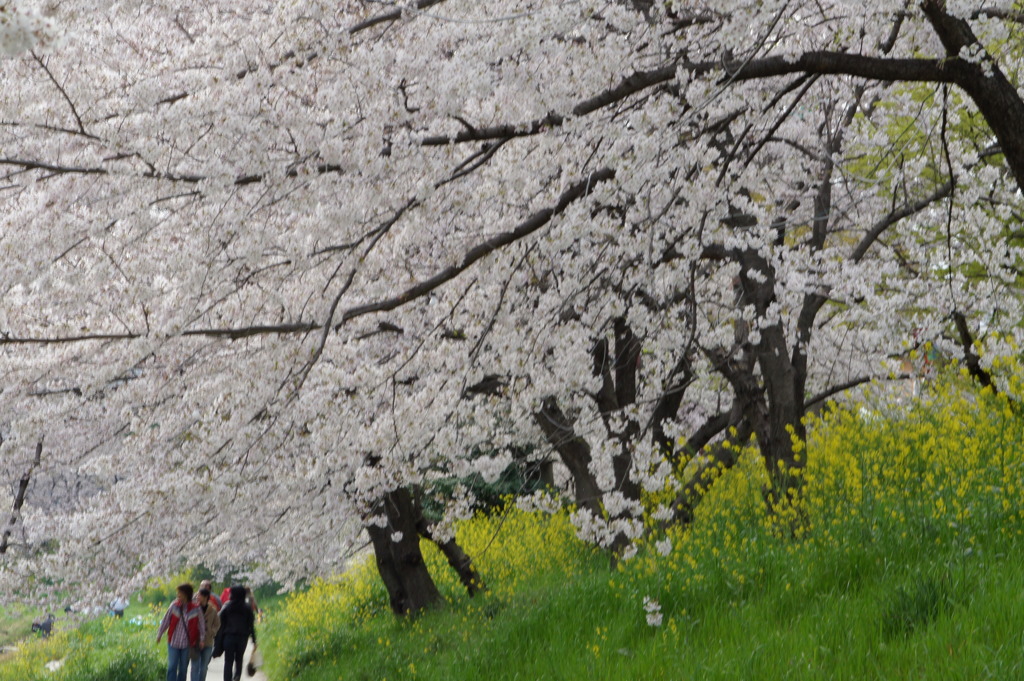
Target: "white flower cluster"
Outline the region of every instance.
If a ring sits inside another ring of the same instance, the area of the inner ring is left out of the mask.
[[[256,564],[284,583],[337,570],[367,524],[388,528],[378,504],[390,491],[414,487],[447,506],[433,533],[444,540],[474,507],[468,493],[449,482],[477,474],[490,483],[508,466],[544,462],[544,482],[558,488],[517,503],[551,512],[565,499],[601,512],[578,511],[572,518],[582,538],[631,556],[642,533],[640,496],[668,488],[703,461],[680,449],[706,426],[729,421],[737,397],[729,369],[764,389],[766,411],[787,387],[809,396],[891,373],[932,371],[928,357],[907,361],[905,343],[931,340],[948,356],[964,352],[949,334],[951,312],[960,310],[995,354],[1016,352],[1005,336],[1024,315],[1016,274],[1024,244],[1005,238],[1023,204],[1010,152],[984,120],[983,102],[962,96],[963,121],[949,128],[939,166],[930,152],[948,106],[929,84],[791,72],[803,54],[826,52],[831,72],[849,59],[940,60],[950,56],[919,3],[822,1],[686,0],[637,11],[638,1],[449,0],[430,11],[390,16],[384,3],[336,0],[234,0],[0,0],[0,54],[0,103],[3,186],[0,195],[0,375],[0,508],[11,509],[18,479],[33,470],[33,496],[12,519],[11,547],[0,559],[0,599],[20,593],[13,575],[36,574],[35,583],[84,583],[97,572],[140,583],[187,560],[211,565]],[[958,55],[1024,83],[1024,59],[1009,38],[1018,27],[992,10],[1014,2],[929,2],[966,20],[980,39]],[[188,480],[195,507],[166,512],[180,480]],[[58,25],[76,27],[72,38],[55,42]],[[670,523],[673,510],[665,505],[653,517]]]
[[[574,511],[570,518],[576,528],[576,534],[581,539],[604,548],[611,548],[620,537],[633,541],[640,538],[643,533],[643,521],[636,518],[616,518],[608,520],[595,514],[588,509],[582,508]],[[624,558],[632,557],[636,552],[636,547],[631,543],[623,554]]]
[[[534,511],[540,511],[545,513],[552,514],[556,512],[562,508],[564,502],[560,494],[554,494],[546,490],[539,490],[530,495],[522,496],[516,498],[516,505],[519,509],[527,512]]]
[[[486,483],[491,484],[495,483],[506,469],[512,464],[512,457],[510,453],[506,451],[493,456],[480,456],[473,461],[473,468],[481,477]]]
[[[30,50],[49,47],[56,41],[58,34],[55,21],[50,17],[45,16],[38,8],[27,4],[24,0],[0,0],[0,55],[17,55]]]
[[[962,59],[970,63],[974,63],[980,65],[985,76],[991,78],[994,73],[994,65],[992,59],[981,45],[976,44],[967,45],[961,48],[958,56]]]
[[[646,621],[649,626],[654,627],[658,627],[662,624],[663,616],[660,603],[656,600],[646,595],[643,600],[643,606],[646,616]]]

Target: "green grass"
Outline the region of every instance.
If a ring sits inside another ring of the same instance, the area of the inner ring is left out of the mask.
[[[678,679],[995,680],[1024,678],[1024,437],[1024,419],[1014,415],[1001,398],[953,385],[928,397],[930,401],[882,419],[880,409],[850,410],[813,425],[808,443],[807,485],[801,512],[768,516],[760,500],[765,477],[755,452],[745,451],[740,464],[710,490],[691,529],[663,534],[653,528],[650,545],[612,571],[605,557],[569,547],[573,537],[528,524],[516,510],[503,520],[478,516],[460,529],[460,539],[493,589],[473,600],[461,592],[441,559],[427,555],[447,605],[409,620],[392,616],[371,567],[293,598],[263,636],[270,679],[304,681],[439,680],[458,681]],[[659,627],[647,624],[644,597],[658,601],[663,618]],[[653,541],[670,538],[672,547],[661,556]],[[513,526],[520,529],[521,538],[507,536]]]
[[[658,628],[647,627],[636,598],[611,588],[607,566],[597,564],[572,582],[542,578],[523,588],[511,603],[501,604],[485,596],[472,604],[466,600],[408,622],[382,613],[365,625],[342,628],[326,652],[300,660],[285,660],[275,653],[290,632],[271,624],[267,659],[270,678],[303,681],[430,679],[485,679],[496,681],[519,679],[613,680],[630,679],[1011,679],[1024,677],[1024,555],[1018,550],[1000,556],[970,557],[951,565],[947,556],[908,555],[905,563],[888,575],[880,568],[863,580],[794,595],[782,585],[771,585],[740,600],[725,597],[710,599]]]
[[[155,644],[155,625],[150,621],[140,624],[108,617],[101,617],[74,628],[56,633],[48,639],[31,639],[20,643],[17,653],[7,656],[0,665],[0,681],[144,681],[163,678],[166,673],[165,653],[163,647]],[[64,665],[52,672],[46,668],[46,663],[61,659]]]
[[[18,646],[17,652],[0,655],[0,681],[150,681],[164,678],[166,671],[166,643],[154,643],[157,627],[164,609],[174,596],[165,588],[151,588],[131,600],[122,620],[105,615],[84,622],[62,615],[55,622],[53,636],[47,640],[30,633],[31,622],[40,616],[36,610],[11,607],[0,613],[0,645]],[[282,605],[283,597],[276,594],[274,588],[269,587],[257,592],[261,608],[270,615]],[[46,663],[62,659],[63,665],[56,673],[46,670]]]
[[[14,645],[31,634],[31,624],[41,615],[37,610],[15,606],[10,606],[5,608],[0,608],[0,648]]]

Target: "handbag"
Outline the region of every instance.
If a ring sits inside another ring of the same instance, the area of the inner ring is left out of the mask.
[[[194,661],[200,658],[201,655],[199,646],[189,646],[189,657],[190,661]]]
[[[254,647],[253,652],[252,652],[248,663],[246,669],[249,676],[255,676],[258,666],[262,664],[262,655],[258,648],[259,647]]]

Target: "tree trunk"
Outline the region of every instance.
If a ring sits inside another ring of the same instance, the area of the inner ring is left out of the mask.
[[[997,138],[1007,163],[1019,187],[1024,190],[1024,126],[1020,125],[1024,118],[1024,104],[1016,88],[1006,76],[996,61],[987,56],[984,45],[977,38],[967,21],[947,13],[945,0],[922,0],[921,5],[922,9],[950,57],[957,58],[965,51],[976,48],[986,57],[982,63],[959,61],[952,62],[953,80],[970,95]]]
[[[434,537],[422,512],[419,490],[417,489],[413,498],[417,518],[416,525],[419,535],[433,542],[440,550],[447,560],[451,568],[455,571],[470,597],[486,589],[482,579],[472,563],[471,559],[456,541],[454,537],[446,541],[439,541]]]
[[[676,521],[684,526],[693,522],[696,508],[710,488],[725,472],[736,464],[739,458],[737,452],[719,443],[711,447],[689,480],[677,494],[673,508],[673,516]],[[730,438],[733,445],[743,445],[749,440],[752,432],[747,421],[740,421],[735,436]]]
[[[553,397],[545,399],[540,409],[534,415],[535,421],[572,475],[575,489],[575,500],[578,507],[587,509],[596,514],[601,512],[600,500],[602,493],[589,469],[591,458],[589,444],[575,432],[573,426],[562,411]]]
[[[0,555],[5,555],[10,545],[10,539],[18,522],[23,507],[34,470],[40,465],[43,442],[42,438],[37,442],[33,460],[19,482],[19,486],[13,504],[8,524],[0,538]]]
[[[392,549],[392,544],[388,530],[372,524],[365,526],[374,550],[375,560],[380,577],[388,593],[390,607],[395,614],[405,614],[409,609],[408,605],[409,601],[403,581],[398,569],[398,561]]]
[[[806,366],[798,360],[795,364],[791,359],[781,322],[762,329],[757,344],[750,344],[746,327],[737,329],[737,346],[741,349],[738,358],[734,351],[716,353],[712,358],[717,370],[725,376],[732,386],[746,422],[757,440],[770,482],[766,497],[771,510],[776,510],[781,502],[794,497],[799,490],[802,478],[800,473],[806,461],[795,452],[793,437],[803,440],[805,436],[802,420]],[[775,271],[761,254],[753,250],[733,251],[731,257],[741,264],[741,272],[738,278],[738,304],[753,304],[759,316],[764,318],[775,299]],[[763,383],[754,375],[754,360],[760,370]],[[757,271],[761,276],[754,278],[749,275]]]
[[[469,596],[473,597],[476,593],[486,590],[483,580],[473,565],[471,559],[453,538],[444,542],[440,542],[427,535],[441,551],[452,568],[458,574],[460,581],[466,589]]]
[[[412,495],[407,488],[399,488],[387,494],[378,507],[378,511],[383,511],[388,521],[387,527],[383,528],[371,524],[366,527],[373,546],[378,570],[388,592],[392,611],[398,615],[413,614],[441,602],[441,596],[428,570],[419,547],[419,535],[417,525],[417,508]]]
[[[806,438],[803,422],[803,393],[798,391],[805,382],[805,377],[793,365],[786,352],[786,345],[781,324],[764,329],[758,351],[758,363],[764,378],[767,413],[767,428],[762,427],[761,432],[755,430],[771,483],[769,499],[773,506],[786,499],[792,499],[801,486],[800,472],[805,464],[805,457],[798,457],[794,445],[794,439],[801,442]]]

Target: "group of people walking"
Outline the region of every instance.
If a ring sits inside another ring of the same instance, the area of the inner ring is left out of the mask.
[[[255,621],[258,610],[250,589],[237,584],[225,589],[219,598],[212,594],[210,580],[203,580],[198,593],[194,595],[192,583],[178,585],[176,597],[163,617],[157,636],[158,643],[166,631],[168,635],[168,664],[167,681],[185,681],[191,665],[191,681],[205,681],[210,659],[224,654],[224,681],[238,681],[242,673],[244,652],[249,638],[256,647]]]

